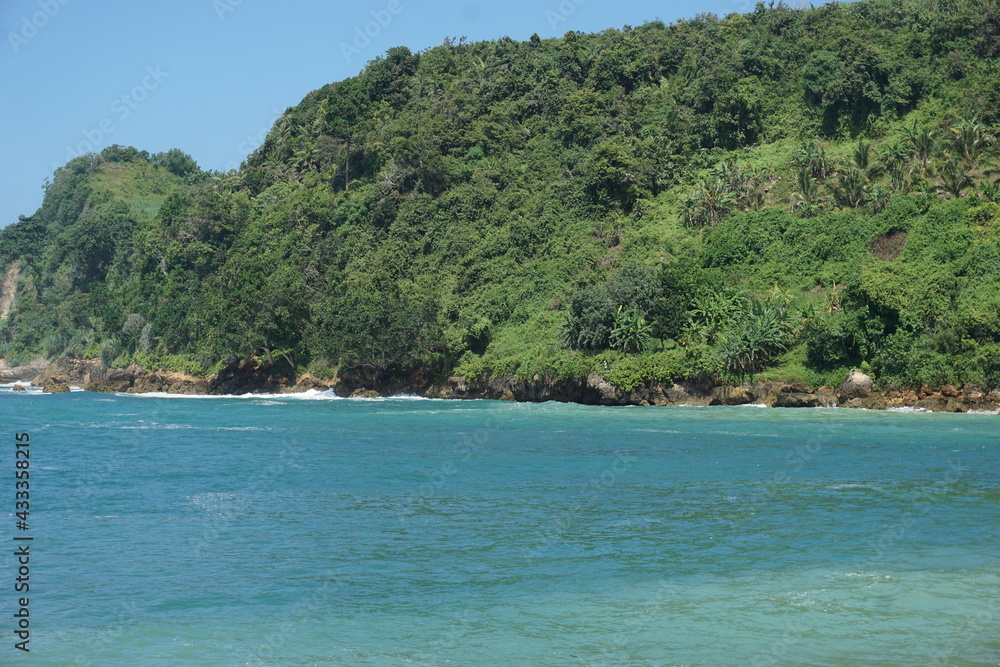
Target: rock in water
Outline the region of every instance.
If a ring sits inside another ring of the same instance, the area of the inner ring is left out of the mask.
[[[853,371],[850,375],[837,389],[837,393],[842,403],[854,398],[867,398],[874,392],[874,383],[871,377],[858,371]]]
[[[52,380],[47,382],[43,385],[43,393],[65,393],[70,391],[69,387],[65,384],[57,381]]]
[[[352,392],[349,398],[377,398],[381,396],[377,391],[364,388],[359,388]]]

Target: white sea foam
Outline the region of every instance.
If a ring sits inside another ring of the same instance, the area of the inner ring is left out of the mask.
[[[331,390],[323,391],[311,389],[304,392],[283,394],[267,393],[221,394],[180,394],[164,392],[124,393],[117,393],[114,395],[122,397],[189,399],[244,399],[265,401],[277,399],[306,400],[343,400]]]
[[[258,401],[257,405],[277,405],[284,401],[337,401],[344,400],[364,402],[449,400],[447,399],[436,399],[410,394],[401,394],[388,397],[359,397],[347,398],[339,396],[331,389],[326,390],[310,389],[303,392],[289,393],[256,393],[211,395],[207,394],[178,394],[163,392],[129,393],[116,393],[115,396],[124,397],[187,399],[241,399]]]
[[[165,392],[129,393],[120,392],[113,395],[121,397],[156,398],[198,399],[206,399],[233,398],[233,396],[217,395],[191,394],[176,394]]]

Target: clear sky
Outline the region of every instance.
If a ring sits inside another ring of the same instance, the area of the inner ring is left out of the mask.
[[[115,144],[130,145],[153,153],[177,147],[193,156],[203,169],[234,169],[261,141],[277,115],[315,88],[357,74],[366,63],[397,44],[419,51],[442,43],[445,37],[492,40],[505,35],[524,41],[536,32],[543,37],[559,36],[570,30],[593,32],[660,19],[668,23],[703,12],[726,14],[753,10],[754,0],[490,0],[353,0],[349,2],[309,0],[0,0],[0,121],[3,155],[0,171],[0,227],[16,221],[19,214],[31,215],[41,203],[44,183],[57,166],[82,153]]]

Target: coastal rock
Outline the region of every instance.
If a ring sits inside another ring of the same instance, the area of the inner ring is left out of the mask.
[[[45,365],[43,369],[31,380],[37,386],[44,386],[45,382],[54,381],[73,385],[84,386],[93,381],[107,377],[109,371],[102,365],[100,359],[88,360],[72,359],[63,357]]]
[[[96,380],[85,385],[84,389],[89,392],[106,393],[125,393],[131,388],[132,384],[131,379],[105,379],[101,380]]]
[[[871,377],[858,371],[853,371],[848,377],[837,389],[837,394],[841,402],[845,403],[851,399],[861,398],[865,398],[871,395],[875,391],[874,383]]]
[[[851,398],[841,404],[842,407],[873,410],[886,410],[889,406],[885,398],[879,395],[872,395],[861,398]]]
[[[978,386],[968,384],[962,387],[962,394],[968,402],[969,401],[976,402],[981,401],[985,398],[985,394]]]
[[[38,376],[50,363],[42,357],[25,364],[17,366],[12,366],[5,360],[0,360],[0,381],[6,382],[19,381],[29,381]]]
[[[778,391],[770,393],[765,402],[769,407],[789,408],[820,407],[820,402],[818,397],[815,393]]]
[[[285,386],[291,383],[288,377],[279,373],[275,373],[273,367],[268,365],[262,360],[254,358],[237,360],[224,368],[209,380],[211,394],[228,394],[239,395],[249,393],[277,393]]]
[[[330,377],[276,372],[273,367],[255,358],[235,361],[214,376],[199,377],[176,371],[160,370],[149,372],[139,366],[110,369],[97,360],[60,359],[51,363],[37,362],[34,367],[46,366],[34,379],[35,386],[44,387],[46,383],[83,386],[90,391],[109,393],[157,393],[221,395],[225,394],[302,392],[310,389],[333,390],[340,397],[370,397],[409,394],[451,399],[485,399],[530,402],[555,401],[595,405],[683,405],[694,406],[762,404],[774,407],[815,407],[838,406],[879,410],[890,408],[913,407],[946,412],[1000,409],[1000,389],[967,385],[959,389],[947,386],[936,392],[925,384],[919,388],[895,388],[876,393],[871,377],[856,371],[836,389],[825,387],[815,390],[801,383],[774,381],[720,387],[718,378],[707,376],[679,383],[648,382],[626,392],[597,372],[586,377],[556,378],[540,374],[524,380],[512,375],[453,376],[434,384],[432,375],[420,374],[392,376],[354,371]],[[0,364],[0,373],[5,373],[9,383],[9,368]]]
[[[67,384],[51,380],[43,384],[43,393],[51,394],[56,393],[66,393],[71,391]]]
[[[726,405],[731,406],[740,405],[744,405],[752,403],[754,398],[750,391],[745,387],[739,386],[721,386],[712,389],[712,405]]]
[[[210,382],[206,380],[192,376],[188,376],[178,373],[167,372],[162,374],[157,373],[149,374],[142,373],[135,377],[132,386],[126,390],[130,393],[165,393],[189,395],[208,394],[211,389]]]
[[[355,390],[351,393],[350,398],[377,398],[381,395],[378,392],[370,389],[360,388]]]
[[[337,383],[335,379],[318,377],[308,372],[298,376],[294,385],[282,387],[282,393],[302,393],[310,390],[325,391],[335,388]]]
[[[963,413],[968,411],[968,408],[961,402],[953,398],[945,397],[932,397],[919,400],[916,402],[915,407],[935,412],[944,412]]]
[[[602,376],[592,372],[587,378],[587,387],[598,392],[601,402],[605,404],[617,404],[622,403],[625,397],[624,393]]]
[[[662,391],[662,402],[653,401],[658,405],[673,405],[706,406],[711,404],[712,400],[712,395],[710,389],[703,391],[701,387],[681,384],[674,384]]]
[[[12,391],[17,392],[25,392],[26,390],[25,386],[23,385],[17,384],[12,387]]]
[[[815,393],[820,406],[825,407],[837,407],[839,404],[839,400],[836,394],[830,389],[826,387],[822,387]]]

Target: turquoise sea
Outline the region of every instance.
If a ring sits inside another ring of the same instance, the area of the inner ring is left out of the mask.
[[[429,665],[1000,665],[1000,416],[811,409],[603,407],[407,399],[341,400],[325,394],[211,398],[15,393],[0,389],[3,430],[0,584],[0,665],[184,666]],[[30,654],[17,650],[14,537],[30,535]],[[30,526],[25,532],[15,529],[15,433],[30,432]]]

